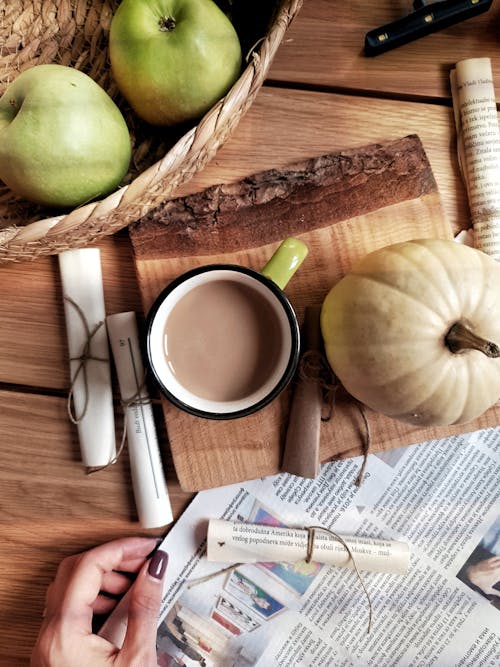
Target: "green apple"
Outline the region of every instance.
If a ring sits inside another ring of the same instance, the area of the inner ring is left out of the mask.
[[[7,88],[0,100],[0,179],[15,193],[33,202],[56,207],[74,207],[109,193],[117,187],[128,169],[131,155],[131,143],[128,129],[121,112],[106,92],[87,75],[71,67],[53,64],[32,66],[20,74]]]
[[[241,47],[237,33],[227,17],[212,0],[123,0],[112,19],[110,30],[109,48],[112,73],[121,92],[138,115],[150,124],[163,126],[172,125],[199,118],[215,104],[229,89],[239,75],[241,68]]]

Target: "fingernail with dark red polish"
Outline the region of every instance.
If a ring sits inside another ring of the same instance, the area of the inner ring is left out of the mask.
[[[160,580],[162,579],[165,573],[167,567],[168,561],[168,554],[165,552],[157,549],[151,558],[148,568],[148,574],[154,578]]]

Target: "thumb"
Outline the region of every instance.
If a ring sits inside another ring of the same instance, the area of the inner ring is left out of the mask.
[[[168,561],[168,553],[157,549],[149,561],[144,565],[131,589],[129,600],[127,629],[120,656],[128,666],[136,665],[156,667],[157,663],[156,652],[156,641],[158,618],[163,589],[163,579]]]

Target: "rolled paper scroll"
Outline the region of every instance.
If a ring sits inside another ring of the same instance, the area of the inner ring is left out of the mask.
[[[70,417],[77,424],[83,465],[89,468],[105,466],[116,457],[115,442],[115,429],[112,386],[109,358],[109,349],[105,321],[105,309],[100,252],[98,248],[85,248],[65,251],[58,256],[63,293],[71,378],[70,395],[73,407]]]
[[[304,561],[313,561],[341,567],[354,567],[353,558],[358,569],[379,572],[406,574],[408,568],[410,555],[409,545],[403,542],[367,537],[336,535],[318,528],[302,529],[262,525],[211,519],[208,526],[207,549],[207,560],[212,561],[234,563],[276,562],[293,563]]]
[[[136,316],[134,312],[126,312],[107,316],[107,327],[117,373],[121,396],[125,412],[126,432],[134,494],[139,520],[143,528],[154,528],[164,526],[172,522],[173,517],[162,465],[152,407],[144,381],[145,377],[139,342]]]
[[[451,88],[457,134],[457,147],[460,165],[467,189],[474,239],[474,246],[500,262],[500,136],[491,64],[490,58],[473,58],[458,62],[450,75]]]

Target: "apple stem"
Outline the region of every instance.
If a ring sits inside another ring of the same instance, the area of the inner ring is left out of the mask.
[[[169,16],[168,17],[164,16],[159,21],[160,31],[169,32],[173,31],[176,25],[175,19],[173,17]]]
[[[460,322],[456,322],[449,330],[445,337],[445,342],[452,353],[459,353],[468,349],[475,349],[483,353],[490,358],[496,358],[500,357],[500,348],[494,343],[488,340],[483,339],[472,332],[467,326]]]

